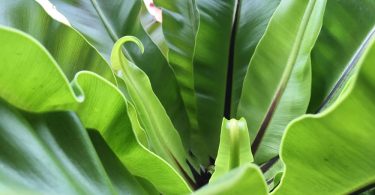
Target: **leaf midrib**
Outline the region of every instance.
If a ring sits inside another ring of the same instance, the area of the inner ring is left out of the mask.
[[[119,38],[119,37],[113,28],[112,28],[103,12],[102,11],[99,5],[96,0],[90,0],[90,1],[98,15],[98,16],[102,22],[106,30],[111,38],[114,42],[118,40]]]
[[[224,112],[223,114],[225,118],[229,119],[232,117],[233,113],[231,113],[233,86],[234,84],[233,80],[234,59],[235,61],[234,56],[236,40],[236,37],[238,29],[238,23],[240,12],[241,0],[237,0],[236,3],[234,10],[232,25],[232,28],[230,36],[230,42],[229,46],[228,59],[226,81],[225,93],[224,104]]]

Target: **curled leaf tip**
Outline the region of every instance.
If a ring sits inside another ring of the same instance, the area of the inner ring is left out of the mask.
[[[144,47],[142,43],[137,37],[131,36],[125,36],[121,38],[120,38],[115,44],[114,48],[119,48],[123,45],[128,42],[132,42],[136,44],[140,50],[143,55],[144,51]]]
[[[122,50],[123,51],[122,45],[123,45],[128,42],[132,42],[136,44],[140,50],[143,55],[144,51],[144,47],[141,41],[137,38],[133,36],[125,36],[116,41],[116,42],[113,47],[111,55],[111,61],[112,67],[115,71],[119,72],[120,71],[124,71],[126,66],[128,66],[129,62],[129,61],[124,54],[123,56]]]

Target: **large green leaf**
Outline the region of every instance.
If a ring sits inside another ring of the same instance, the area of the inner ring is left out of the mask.
[[[311,76],[310,57],[310,52],[320,31],[326,0],[282,0],[271,19],[266,31],[255,51],[250,63],[244,82],[243,89],[238,109],[237,116],[245,117],[249,126],[250,137],[252,138],[252,148],[256,163],[265,162],[278,154],[280,142],[285,128],[288,123],[295,118],[305,113],[310,99]]]
[[[224,112],[224,107],[226,88],[226,83],[229,55],[230,44],[234,15],[235,15],[237,2],[236,0],[196,0],[200,20],[196,39],[196,43],[193,64],[194,62],[194,84],[196,92],[198,121],[199,127],[199,131],[192,132],[192,147],[198,157],[205,157],[204,161],[208,161],[208,155],[215,158],[219,142],[220,130],[220,125]]]
[[[204,187],[193,193],[195,195],[217,195],[238,194],[245,194],[268,195],[267,187],[262,174],[258,167],[254,165],[250,164],[249,165],[245,165],[233,170],[221,177],[216,181]]]
[[[42,46],[31,37],[19,31],[6,28],[0,28],[0,40],[3,44],[0,45],[0,56],[1,64],[0,81],[0,97],[22,109],[37,112],[43,112],[53,110],[75,110],[79,115],[85,127],[99,130],[111,148],[124,165],[127,167],[132,174],[148,179],[160,192],[170,194],[190,193],[189,187],[184,181],[180,175],[166,162],[148,150],[139,143],[132,129],[137,127],[138,123],[130,123],[127,113],[127,103],[120,91],[112,84],[92,72],[81,72],[76,75],[73,84],[74,88],[79,92],[80,96],[76,97],[66,78],[54,60]],[[164,174],[164,178],[159,176]],[[119,168],[119,174],[122,174]]]
[[[348,194],[356,192],[360,189],[375,183],[375,167],[374,163],[375,157],[375,130],[374,132],[375,123],[373,119],[375,108],[374,98],[375,82],[373,75],[375,71],[375,37],[372,37],[370,46],[364,53],[359,61],[362,67],[356,78],[355,84],[350,86],[350,90],[346,96],[323,112],[317,115],[307,115],[293,122],[288,128],[283,139],[281,154],[281,158],[284,162],[286,166],[286,171],[283,177],[280,186],[274,194]]]
[[[352,57],[361,44],[364,38],[375,24],[375,1],[371,0],[347,0],[343,1],[337,0],[331,0],[327,2],[327,6],[324,18],[322,30],[312,52],[312,93],[311,102],[309,106],[309,112],[314,113],[321,109],[323,100],[328,98],[329,94],[334,88],[339,79],[345,75],[345,70],[351,69],[353,59]]]
[[[248,68],[249,62],[254,52],[256,46],[263,35],[266,29],[266,27],[270,19],[276,8],[279,4],[280,0],[242,0],[238,2],[240,3],[239,8],[237,15],[237,19],[235,29],[235,43],[233,59],[233,71],[232,80],[230,109],[231,109],[230,115],[233,117],[236,115],[238,105],[242,89],[243,81],[246,74]]]
[[[83,36],[70,27],[53,20],[43,9],[39,4],[34,1],[26,0],[16,0],[12,1],[4,0],[0,0],[0,24],[18,29],[32,36],[42,43],[56,60],[63,71],[69,80],[73,79],[75,73],[81,70],[87,70],[95,72],[112,82],[115,83],[114,77],[109,65],[99,53],[87,42]]]
[[[235,168],[248,164],[253,163],[253,157],[251,153],[249,135],[247,125],[244,117],[239,120],[232,119],[228,120],[224,118],[222,124],[221,131],[219,148],[217,157],[215,161],[215,171],[210,179],[210,183],[215,181],[223,175]]]
[[[160,156],[172,165],[187,179],[193,176],[187,163],[188,156],[184,149],[181,139],[172,122],[168,116],[162,105],[152,90],[150,82],[146,74],[134,64],[125,58],[122,52],[122,45],[127,42],[135,42],[143,53],[144,49],[142,43],[137,39],[133,37],[129,37],[125,36],[115,43],[111,57],[111,61],[114,68],[122,72],[123,76],[122,77],[125,82],[127,91],[131,101],[135,108],[141,123],[144,127],[144,129],[149,139],[151,147],[151,150]]]
[[[198,128],[196,99],[194,82],[193,63],[193,59],[196,35],[199,21],[195,0],[178,1],[158,0],[155,1],[156,5],[162,7],[163,21],[162,28],[169,48],[168,59],[170,64],[173,68],[180,87],[181,92],[187,111],[192,128],[196,131]],[[198,151],[192,150],[195,154]]]
[[[2,168],[0,171],[0,182],[15,189],[20,188],[33,192],[43,194],[98,194],[135,193],[145,194],[145,193],[132,175],[122,166],[122,172],[117,172],[122,178],[110,178],[117,182],[118,186],[112,186],[109,178],[104,170],[84,128],[77,117],[73,113],[65,112],[59,112],[43,114],[32,114],[18,111],[0,99],[0,139],[1,143],[0,152],[0,164]],[[119,188],[127,190],[118,192]],[[119,167],[111,167],[114,169]]]
[[[89,0],[51,0],[58,10],[66,16],[73,27],[82,33],[102,54],[109,61],[112,48],[115,42],[124,35],[133,35],[140,39],[145,47],[145,52],[141,55],[136,46],[130,45],[126,46],[126,51],[127,57],[143,70],[148,76],[151,82],[153,90],[165,108],[169,116],[172,120],[178,131],[181,133],[185,146],[188,146],[188,142],[190,125],[187,114],[174,73],[167,61],[162,53],[146,32],[141,24],[141,0]]]

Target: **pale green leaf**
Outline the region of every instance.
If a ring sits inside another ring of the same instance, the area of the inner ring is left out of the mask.
[[[184,148],[180,137],[173,125],[164,108],[154,93],[151,87],[151,84],[146,74],[134,64],[125,58],[122,52],[122,45],[127,42],[135,42],[143,53],[144,49],[142,43],[134,37],[129,37],[125,36],[115,43],[111,57],[111,61],[114,67],[119,67],[124,81],[125,81],[126,88],[130,98],[130,101],[134,106],[141,124],[142,124],[149,139],[150,147],[151,150],[160,156],[174,167],[185,179],[189,180],[193,177],[187,162],[188,156]]]
[[[214,182],[223,175],[235,168],[245,165],[249,164],[253,162],[253,158],[250,147],[250,140],[247,125],[244,117],[239,120],[234,119],[228,120],[224,118],[222,124],[221,131],[219,148],[217,157],[215,161],[215,171],[210,179],[210,183]]]
[[[317,115],[307,115],[298,119],[289,126],[283,139],[281,154],[281,158],[285,164],[285,174],[282,179],[280,185],[274,194],[350,194],[375,182],[375,166],[374,168],[375,146],[374,138],[375,136],[373,114],[375,110],[374,98],[375,82],[373,75],[375,71],[375,37],[371,37],[370,46],[360,58],[361,69],[356,78],[355,84],[351,86],[350,93],[323,112]]]

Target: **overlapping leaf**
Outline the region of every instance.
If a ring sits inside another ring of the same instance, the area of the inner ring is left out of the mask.
[[[142,1],[138,0],[114,0],[110,1],[104,0],[50,0],[62,14],[64,14],[75,29],[82,33],[101,53],[109,62],[111,51],[114,44],[117,40],[123,36],[130,35],[135,36],[141,40],[146,49],[142,55],[139,53],[138,48],[130,44],[126,48],[125,53],[129,55],[126,56],[145,72],[150,80],[153,90],[163,105],[176,128],[182,136],[185,146],[188,145],[189,132],[190,126],[186,110],[179,91],[179,87],[173,71],[169,65],[163,54],[145,31],[141,23],[141,7]]]
[[[375,84],[373,73],[375,70],[375,37],[372,37],[369,48],[364,52],[359,61],[362,67],[356,78],[355,84],[350,86],[350,90],[345,97],[341,99],[325,111],[317,115],[307,115],[292,123],[288,128],[283,139],[283,144],[281,154],[281,158],[286,165],[285,175],[282,179],[281,183],[275,194],[349,194],[357,192],[362,188],[373,185],[375,181],[375,169],[374,165],[375,149],[375,143],[373,140],[375,136],[373,114],[375,110],[374,96]],[[305,179],[301,179],[301,173]]]
[[[131,109],[132,105],[128,104],[127,102],[118,90],[116,90],[115,86],[111,85],[90,72],[80,72],[76,77],[75,81],[85,93],[85,101],[78,107],[77,112],[87,128],[96,129],[101,133],[108,144],[127,168],[134,174],[147,179],[161,192],[166,193],[186,193],[190,191],[189,187],[173,168],[167,163],[148,149],[146,144],[142,145],[138,142],[137,134],[139,138],[139,131],[144,131],[137,120],[137,113]],[[147,143],[148,137],[143,137],[144,143]],[[160,178],[160,174],[164,175],[163,179]],[[158,150],[154,153],[160,154]],[[133,111],[126,113],[130,109]],[[180,147],[182,146],[180,142]]]
[[[189,118],[190,124],[194,131],[198,130],[196,97],[194,84],[193,61],[196,35],[199,21],[195,0],[177,1],[172,2],[167,0],[155,0],[156,5],[162,7],[163,11],[163,23],[162,25],[164,34],[169,47],[168,58],[170,64],[173,68],[179,83],[180,89]],[[198,152],[193,149],[194,154]]]
[[[230,93],[231,93],[230,109],[230,113],[231,117],[235,117],[237,111],[238,105],[242,90],[243,81],[248,69],[249,62],[254,52],[256,46],[263,35],[266,29],[268,23],[277,6],[279,5],[280,0],[242,0],[238,2],[240,3],[239,8],[237,15],[237,20],[233,26],[235,33],[235,40],[233,40],[235,45],[234,49],[233,60],[232,84]]]
[[[142,146],[137,140],[135,135],[132,130],[132,125],[138,124],[131,124],[127,114],[127,109],[126,102],[122,94],[109,82],[93,73],[87,72],[82,72],[77,75],[73,83],[73,88],[70,87],[66,78],[53,59],[43,47],[31,37],[18,31],[5,28],[1,28],[1,35],[0,58],[2,61],[1,68],[5,71],[0,72],[0,94],[2,98],[14,105],[23,109],[35,112],[42,112],[54,110],[76,110],[84,123],[85,127],[99,130],[117,156],[132,174],[146,178],[161,192],[166,193],[186,193],[190,191],[189,187],[174,169],[163,160]],[[73,89],[77,91],[80,96],[75,95]],[[149,171],[156,167],[154,172]],[[162,179],[160,175],[166,175]]]
[[[278,4],[279,0],[263,1],[253,0],[224,2],[218,1],[213,2],[189,0],[185,1],[174,1],[156,0],[155,4],[163,9],[163,31],[169,47],[169,61],[175,71],[189,116],[192,126],[192,152],[199,157],[202,162],[206,162],[208,154],[213,157],[217,149],[217,141],[212,141],[206,144],[208,135],[213,136],[213,140],[218,140],[219,134],[219,124],[225,110],[229,116],[230,112],[234,116],[241,90],[243,78],[246,72],[248,63],[255,47],[263,33],[271,15]],[[198,129],[196,128],[197,118],[199,119]],[[201,145],[207,145],[207,149],[202,148]],[[227,73],[228,68],[234,70]],[[212,119],[206,119],[209,115]]]

